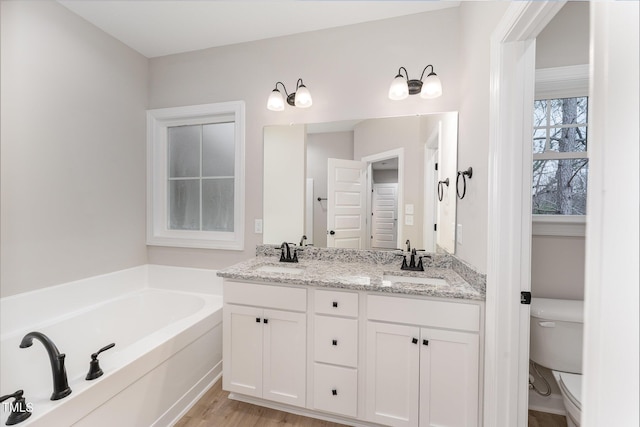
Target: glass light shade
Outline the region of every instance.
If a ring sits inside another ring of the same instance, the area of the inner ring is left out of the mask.
[[[389,93],[388,95],[391,100],[402,100],[408,97],[409,93],[408,84],[406,78],[398,74],[394,79],[389,89]]]
[[[301,108],[309,108],[312,104],[312,99],[309,91],[304,85],[298,86],[295,96],[295,106]]]
[[[267,104],[267,108],[272,111],[284,111],[284,99],[281,93],[276,89],[274,89],[269,96]]]
[[[441,82],[439,78],[435,73],[430,73],[427,77],[424,82],[420,94],[421,98],[427,99],[431,99],[436,98],[442,95],[442,87]]]

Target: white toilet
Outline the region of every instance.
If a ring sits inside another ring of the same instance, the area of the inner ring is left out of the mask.
[[[531,318],[530,359],[539,365],[551,369],[561,391],[567,415],[568,427],[579,427],[581,416],[582,345],[583,339],[583,301],[536,298],[532,298],[531,305]]]

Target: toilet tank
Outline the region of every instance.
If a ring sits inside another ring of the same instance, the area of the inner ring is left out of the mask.
[[[530,359],[538,364],[553,370],[582,374],[583,310],[583,301],[539,298],[532,298],[530,316]]]

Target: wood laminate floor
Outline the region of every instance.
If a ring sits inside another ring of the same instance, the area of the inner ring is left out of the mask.
[[[565,416],[548,413],[529,410],[528,423],[528,427],[567,427],[567,424]]]
[[[228,392],[222,391],[222,381],[220,380],[202,397],[174,427],[298,427],[343,427],[343,425],[284,412],[229,399]],[[534,411],[529,411],[529,427],[568,427],[564,416],[557,415]]]

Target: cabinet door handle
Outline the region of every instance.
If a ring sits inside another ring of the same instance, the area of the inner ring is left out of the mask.
[[[333,301],[332,304],[333,307],[336,308],[338,307],[338,303],[337,301]]]
[[[423,339],[423,345],[427,346],[429,345],[429,341],[425,339]]]
[[[258,317],[256,317],[256,323],[260,323],[261,321],[262,320]]]
[[[267,324],[268,323],[268,319],[266,318],[264,319],[263,320],[264,324]]]
[[[332,345],[335,346],[337,346],[337,340],[335,339],[332,340]]]
[[[338,394],[337,391],[337,389],[332,389],[332,395],[335,396]]]
[[[418,343],[418,339],[414,337],[413,339],[412,337],[412,342],[413,344],[417,344]]]

